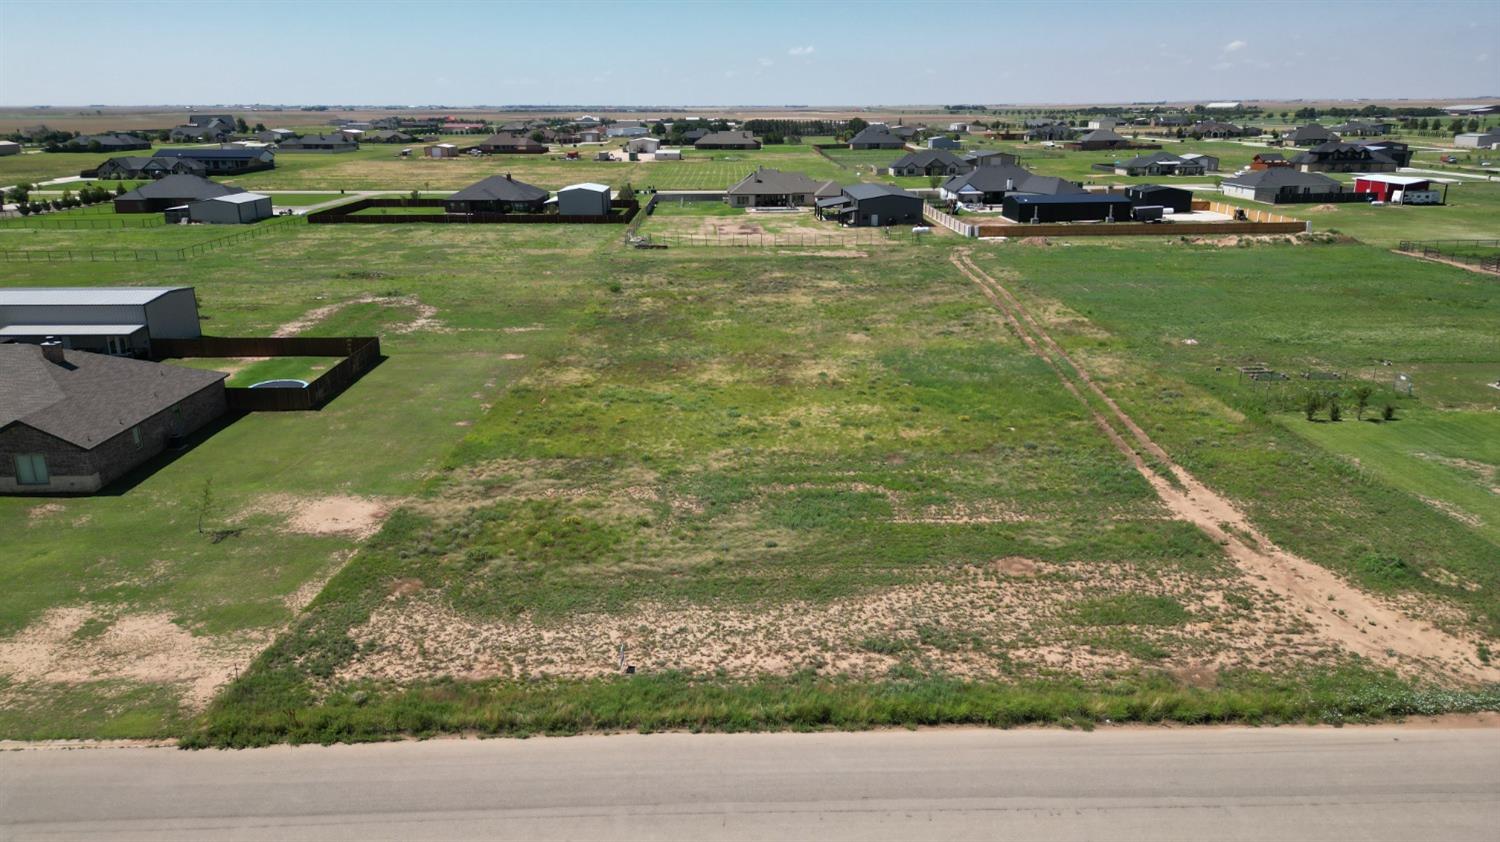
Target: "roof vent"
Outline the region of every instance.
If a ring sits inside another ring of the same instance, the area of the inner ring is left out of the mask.
[[[58,365],[62,365],[66,364],[65,353],[62,343],[54,337],[48,336],[40,345],[43,356],[46,360]]]

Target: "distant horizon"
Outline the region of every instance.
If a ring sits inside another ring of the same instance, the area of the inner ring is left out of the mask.
[[[1500,3],[1443,0],[1423,5],[1278,0],[1252,7],[1153,0],[1129,4],[1083,0],[1058,4],[947,3],[923,6],[922,13],[953,24],[902,29],[900,18],[914,9],[884,0],[740,3],[645,0],[629,5],[589,0],[532,5],[435,0],[415,9],[391,0],[353,2],[265,0],[259,4],[8,0],[0,5],[0,102],[84,103],[54,107],[137,107],[144,94],[167,103],[241,103],[292,107],[355,103],[480,108],[499,103],[626,108],[728,108],[733,103],[831,103],[807,108],[894,108],[882,103],[1004,103],[1020,107],[1243,100],[1283,101],[1434,100],[1431,90],[1500,90],[1500,61],[1493,34],[1500,29]],[[77,24],[107,18],[108,27]],[[643,99],[674,104],[637,106]]]

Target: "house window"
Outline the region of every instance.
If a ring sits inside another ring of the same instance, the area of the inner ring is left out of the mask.
[[[131,432],[133,445],[138,451],[143,445],[143,439],[140,426],[138,425],[133,427]]]
[[[15,459],[17,484],[22,485],[50,485],[50,477],[44,454],[16,454]]]

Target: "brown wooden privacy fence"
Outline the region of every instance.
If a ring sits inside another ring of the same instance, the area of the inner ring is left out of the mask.
[[[919,237],[908,228],[857,228],[836,234],[766,234],[748,235],[682,234],[670,232],[655,232],[637,237],[641,243],[666,247],[714,247],[769,248],[810,247],[824,248],[877,245],[918,241]]]
[[[444,199],[392,199],[368,198],[306,214],[305,219],[312,224],[402,224],[425,223],[462,224],[614,224],[629,223],[641,209],[638,200],[611,200],[610,207],[617,211],[608,215],[576,216],[564,216],[556,214],[484,213],[460,214],[438,212],[427,214],[390,214],[359,216],[358,211],[374,208],[391,207],[444,208]]]
[[[1201,208],[1197,207],[1198,202],[1194,201],[1192,210],[1200,209],[1223,214],[1234,218],[1237,212],[1244,212],[1247,221],[1258,223],[1277,223],[1296,224],[1310,231],[1310,222],[1262,209],[1245,208],[1220,201],[1208,201],[1204,203],[1205,207]]]
[[[1154,223],[1118,222],[1114,223],[1056,224],[981,224],[977,226],[979,237],[1072,237],[1215,235],[1239,234],[1260,235],[1304,233],[1309,223],[1206,222],[1196,223],[1188,222]]]
[[[301,411],[319,409],[348,388],[382,359],[378,337],[201,337],[194,339],[161,339],[152,341],[152,353],[154,358],[316,356],[344,357],[341,361],[302,388],[263,388],[227,387],[226,393],[229,409],[241,411]]]

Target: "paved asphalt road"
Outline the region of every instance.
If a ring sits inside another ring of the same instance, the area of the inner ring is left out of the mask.
[[[757,839],[1188,839],[1192,840],[1397,839],[1500,839],[1500,728],[1378,728],[1331,729],[1126,729],[1095,732],[948,730],[851,734],[671,735],[412,743],[190,752],[162,748],[32,749],[0,753],[0,839]]]

